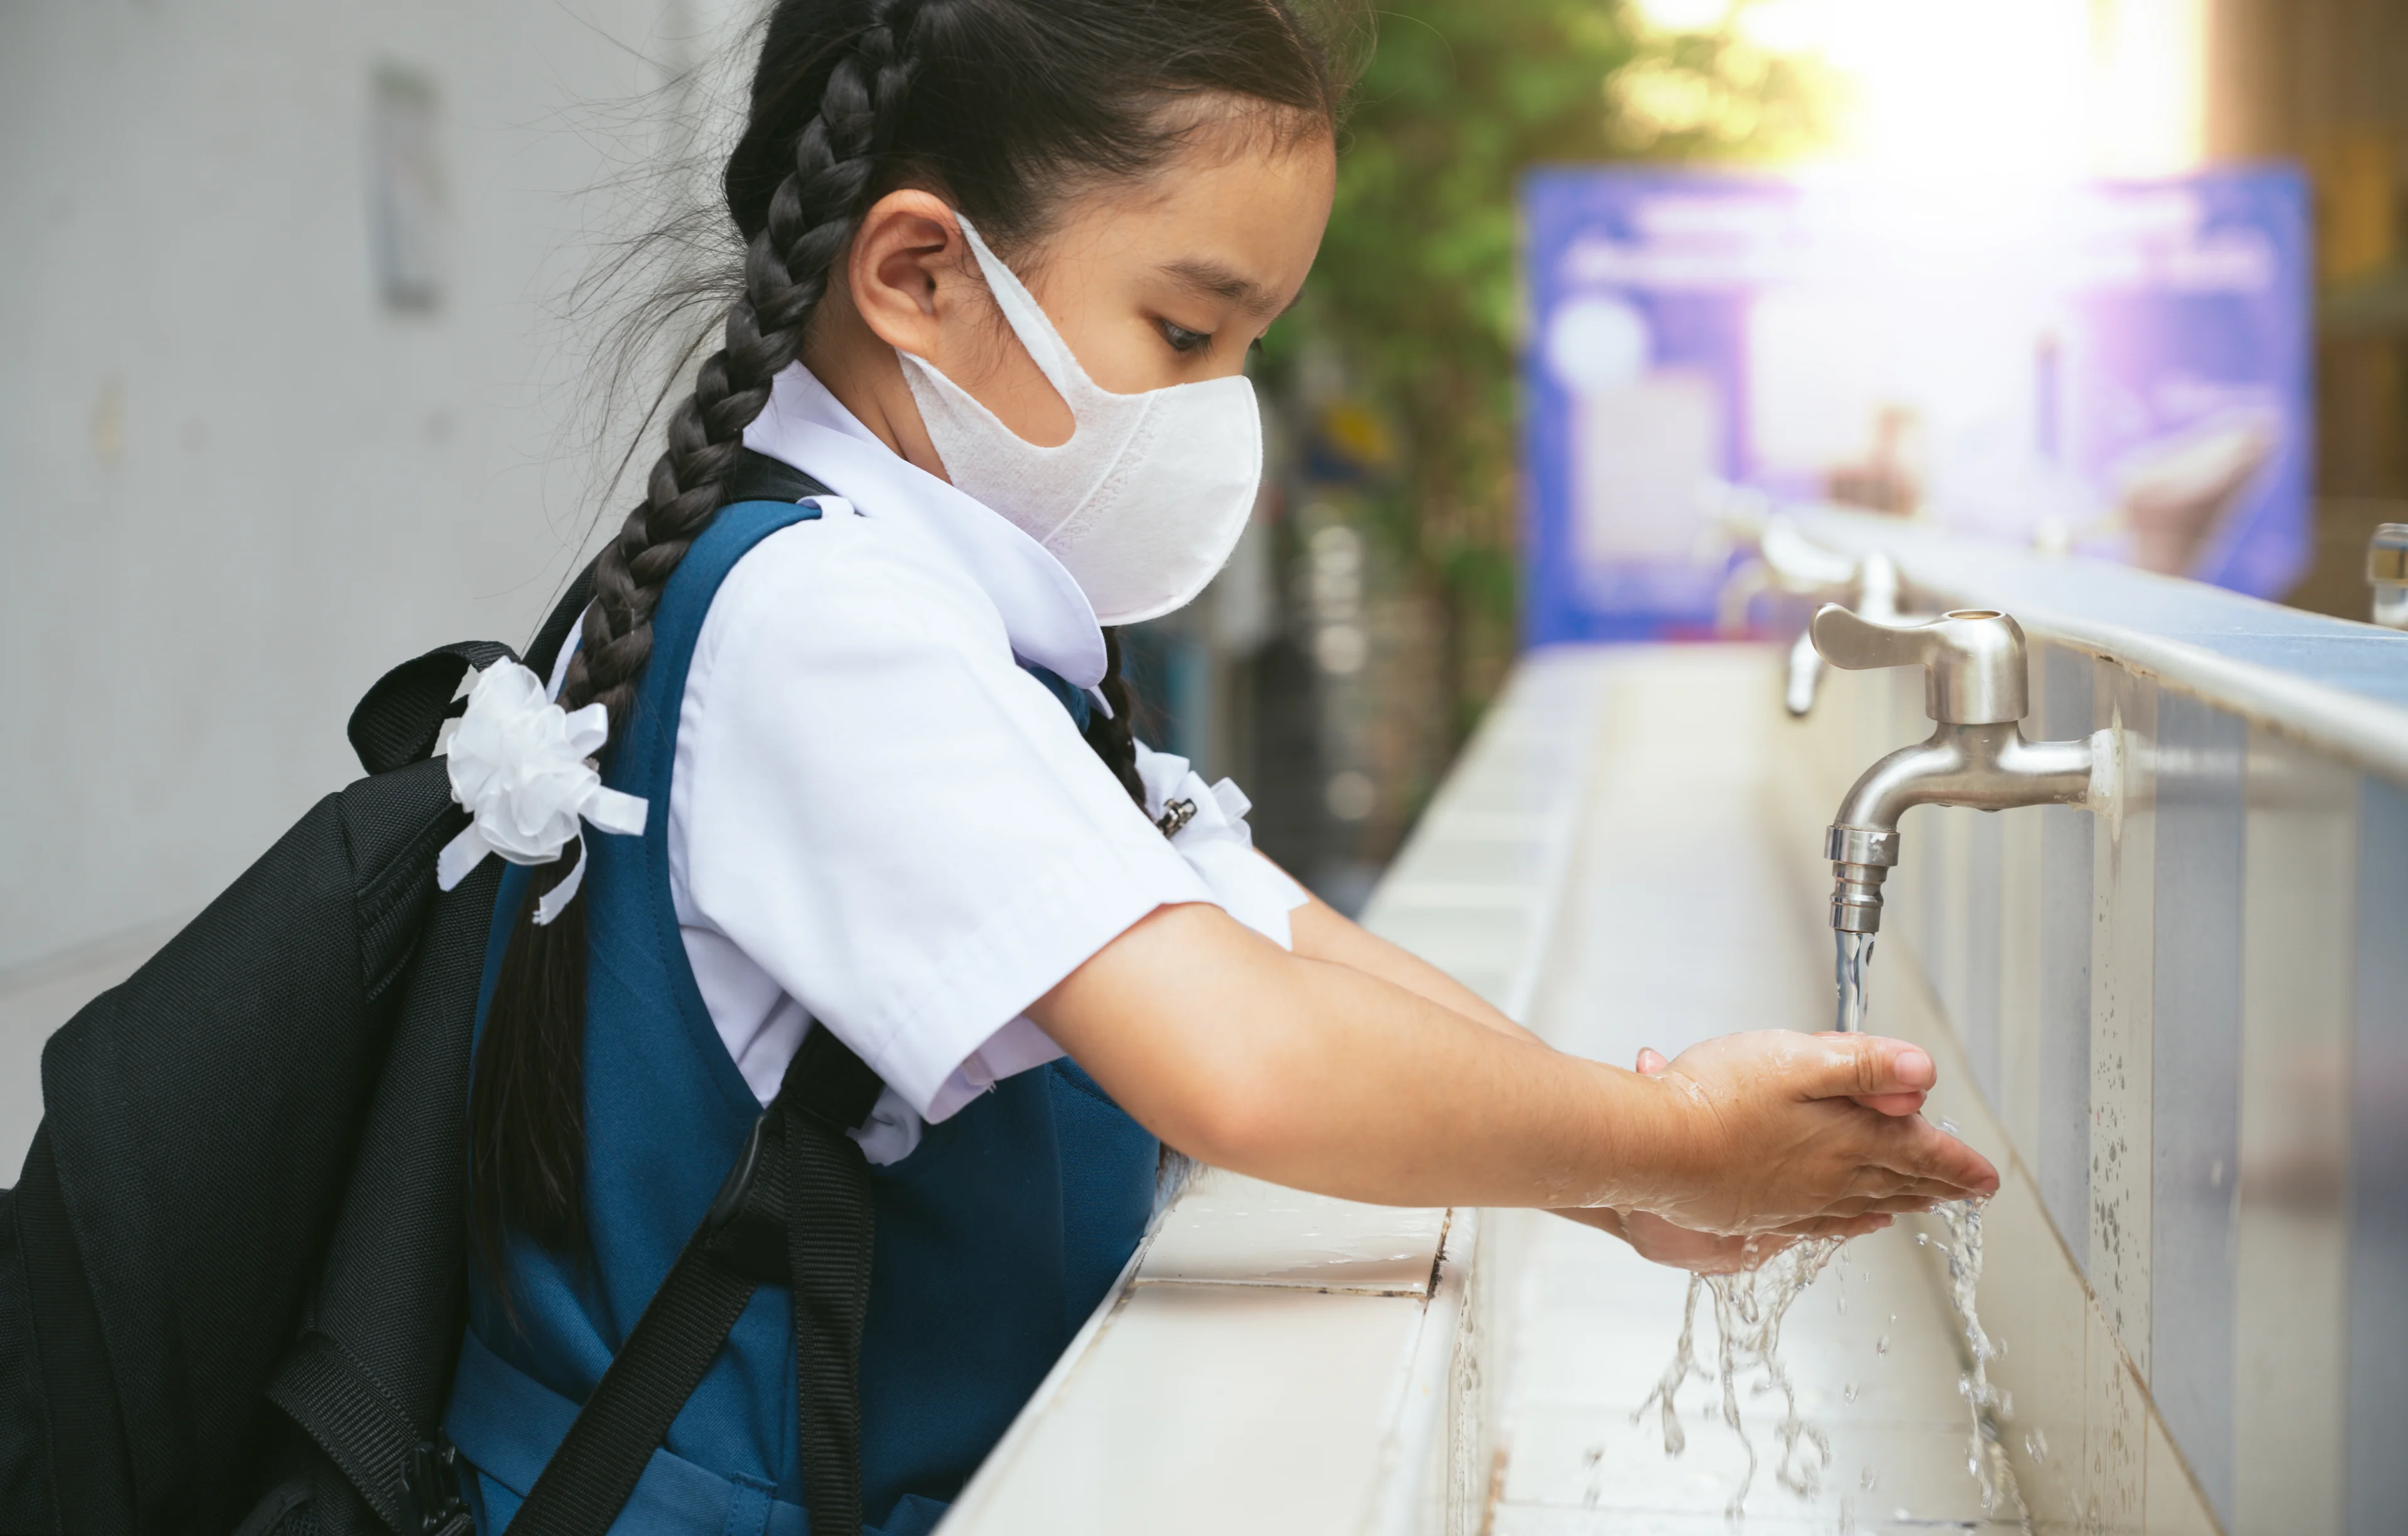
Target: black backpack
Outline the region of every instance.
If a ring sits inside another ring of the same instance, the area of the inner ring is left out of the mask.
[[[0,1536],[460,1536],[470,1528],[439,1419],[465,1319],[466,1123],[475,1007],[501,866],[489,858],[449,894],[436,889],[436,853],[467,825],[434,746],[466,672],[515,653],[481,640],[446,645],[393,669],[363,697],[348,730],[367,776],[322,800],[133,977],[86,1005],[44,1047],[44,1116],[15,1189],[0,1192]],[[879,1081],[825,1030],[814,1030],[717,1200],[512,1525],[523,1535],[605,1531],[756,1285],[814,1275],[796,1300],[805,1468],[814,1529],[859,1529],[857,1359],[871,1237],[867,1170],[844,1130],[867,1118]],[[593,588],[589,570],[554,609],[525,660],[547,675]],[[749,453],[741,497],[797,499],[824,488]]]

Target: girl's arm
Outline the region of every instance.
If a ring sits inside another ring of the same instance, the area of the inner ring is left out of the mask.
[[[1309,893],[1307,902],[1291,912],[1292,938],[1296,954],[1351,967],[1411,991],[1495,1030],[1521,1039],[1536,1041],[1536,1037],[1443,971],[1389,941],[1380,939]],[[1856,1101],[1885,1113],[1902,1115],[1919,1112],[1926,1095],[1915,1093],[1857,1097]],[[1641,1072],[1653,1074],[1645,1059],[1665,1060],[1653,1049],[1641,1052]]]
[[[1537,1043],[1537,1038],[1450,975],[1398,946],[1376,937],[1310,893],[1304,905],[1290,912],[1292,943],[1297,955],[1345,966],[1400,987],[1499,1033]]]
[[[1536,1037],[1450,975],[1398,946],[1374,935],[1309,893],[1306,904],[1290,912],[1294,952],[1306,957],[1348,966],[1426,998],[1500,1034],[1535,1042]],[[1688,1231],[1644,1212],[1627,1213],[1602,1206],[1555,1209],[1555,1213],[1613,1234],[1654,1261],[1711,1273],[1742,1269],[1777,1250],[1783,1239],[1742,1239]],[[1858,1236],[1889,1225],[1889,1215],[1869,1212],[1840,1227],[1819,1221],[1813,1228],[1821,1235]],[[1892,1114],[1919,1111],[1923,1094],[1871,1100],[1868,1106]],[[1644,1075],[1658,1075],[1669,1063],[1658,1052],[1641,1051],[1638,1069]]]
[[[1354,967],[1292,955],[1207,905],[1159,908],[1090,959],[1028,1011],[1129,1113],[1169,1143],[1208,1162],[1292,1186],[1376,1203],[1618,1208],[1649,1211],[1694,1229],[1729,1232],[1805,1229],[1995,1189],[1996,1174],[1979,1155],[1914,1116],[1889,1117],[1848,1102],[1848,1095],[1921,1092],[1935,1076],[1929,1057],[1904,1043],[1872,1037],[1821,1038],[1777,1030],[1706,1041],[1654,1078],[1571,1056],[1494,1028]]]

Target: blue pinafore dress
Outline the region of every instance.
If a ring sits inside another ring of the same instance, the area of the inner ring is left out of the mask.
[[[586,1247],[559,1255],[515,1239],[506,1252],[508,1300],[480,1265],[471,1263],[469,1314],[444,1428],[476,1474],[464,1479],[480,1536],[503,1531],[719,1189],[761,1107],[721,1041],[689,968],[671,899],[667,848],[669,789],[684,682],[706,612],[727,571],[764,537],[819,513],[815,505],[755,501],[724,508],[669,579],[654,619],[652,656],[605,777],[652,807],[643,837],[589,836],[584,888],[590,950],[584,1063]],[[932,1527],[1125,1267],[1150,1216],[1159,1145],[1068,1058],[1011,1077],[926,1133],[910,1157],[873,1169],[875,1247],[862,1355],[864,1510],[871,1536],[918,1536]],[[810,1530],[797,1463],[797,1392],[788,1291],[763,1285],[651,1461],[613,1529],[622,1536],[804,1536]],[[512,868],[497,900],[479,1008],[479,1033],[529,871]],[[1085,699],[1056,677],[1039,676],[1076,715]]]

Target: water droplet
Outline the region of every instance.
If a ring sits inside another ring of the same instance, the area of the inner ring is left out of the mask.
[[[1877,1354],[1886,1355],[1890,1344],[1890,1336],[1885,1333],[1878,1339],[1875,1346]]]
[[[1915,1242],[1918,1247],[1928,1246],[1929,1242],[1929,1234],[1918,1232],[1915,1237]]]
[[[1868,1463],[1861,1471],[1859,1480],[1861,1488],[1869,1492],[1876,1487],[1877,1476],[1875,1468]]]
[[[1844,1402],[1852,1404],[1856,1400],[1858,1394],[1858,1389],[1855,1383],[1843,1384],[1842,1394]]]
[[[2048,1447],[2044,1432],[2036,1428],[2026,1435],[2024,1443],[2028,1454],[2036,1461],[2045,1461],[2048,1455]]]

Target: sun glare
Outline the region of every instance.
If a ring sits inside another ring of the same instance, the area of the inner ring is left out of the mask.
[[[2203,0],[1640,0],[1641,14],[1655,28],[1678,32],[1729,31],[1767,52],[1818,61],[1840,85],[1840,137],[1826,162],[1903,178],[2056,181],[2090,175],[2142,176],[2173,173],[2196,165],[2201,154]]]

